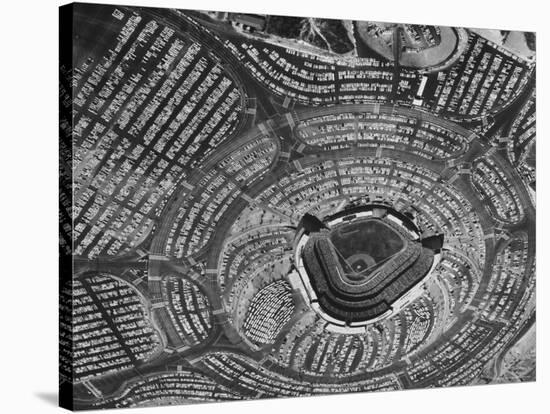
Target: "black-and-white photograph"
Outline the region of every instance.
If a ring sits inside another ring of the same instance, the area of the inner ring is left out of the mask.
[[[230,12],[79,3],[60,7],[59,119],[60,189],[60,405],[75,410],[151,406],[536,381],[535,274],[536,242],[536,37],[535,32]]]

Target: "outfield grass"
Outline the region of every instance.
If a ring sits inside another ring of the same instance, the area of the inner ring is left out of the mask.
[[[338,252],[340,261],[345,260],[355,272],[360,272],[381,262],[399,252],[404,246],[404,242],[399,234],[380,220],[370,219],[347,224],[339,227],[332,232],[330,236],[331,241]]]

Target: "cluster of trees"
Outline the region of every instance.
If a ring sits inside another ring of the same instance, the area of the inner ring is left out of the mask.
[[[269,16],[267,23],[266,32],[271,34],[290,39],[302,40],[320,48],[331,51],[335,53],[342,54],[352,51],[354,47],[350,39],[346,28],[342,20],[309,18],[282,16]]]
[[[533,51],[536,51],[536,36],[534,32],[525,32],[524,35],[525,35],[526,43],[529,49]]]

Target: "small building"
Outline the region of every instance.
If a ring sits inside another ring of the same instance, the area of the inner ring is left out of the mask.
[[[253,30],[263,31],[265,27],[266,21],[265,16],[254,14],[231,14],[230,20],[238,24],[249,28]]]

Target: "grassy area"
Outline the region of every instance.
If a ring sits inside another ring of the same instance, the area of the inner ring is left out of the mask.
[[[75,67],[79,67],[89,58],[96,60],[100,59],[108,50],[109,46],[116,42],[117,36],[128,17],[126,12],[122,20],[118,20],[112,15],[116,8],[108,5],[102,6],[95,4],[78,4],[74,9],[74,31],[73,54]]]
[[[390,227],[379,220],[374,220],[370,219],[344,225],[331,232],[330,238],[336,250],[340,253],[341,257],[347,261],[354,271],[361,271],[375,264],[377,264],[400,251],[404,247],[404,242],[399,234]]]

